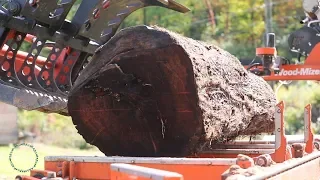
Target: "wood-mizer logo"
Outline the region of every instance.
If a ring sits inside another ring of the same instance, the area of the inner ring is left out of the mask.
[[[28,172],[34,169],[36,166],[38,162],[38,154],[36,150],[32,145],[24,143],[16,145],[14,145],[14,146],[10,152],[9,156],[9,160],[11,165],[14,169],[14,170],[18,171],[22,173]],[[19,151],[23,152],[24,155],[23,156],[17,153],[17,151]],[[30,158],[32,159],[30,163]]]

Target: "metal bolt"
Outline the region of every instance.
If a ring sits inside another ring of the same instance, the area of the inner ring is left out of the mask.
[[[37,46],[41,46],[42,44],[41,40],[40,42],[39,40],[37,43]]]
[[[271,165],[273,161],[270,155],[268,154],[264,154],[266,155],[262,155],[258,157],[255,163],[257,163],[255,164],[262,167],[266,167],[271,166]]]
[[[264,159],[260,157],[259,157],[256,162],[257,165],[260,166],[264,166],[266,163]]]
[[[62,170],[58,171],[57,176],[62,176],[62,171],[60,171]]]

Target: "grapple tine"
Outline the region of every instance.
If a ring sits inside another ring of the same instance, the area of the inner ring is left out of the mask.
[[[181,4],[173,0],[168,0],[169,4],[168,3],[167,8],[183,13],[189,12],[191,10],[185,6],[184,6]]]
[[[164,7],[178,12],[185,13],[190,11],[190,9],[177,2],[173,0],[148,0],[148,3],[152,5],[155,5]]]
[[[167,6],[168,4],[169,6],[169,1],[167,0],[158,0],[159,2]]]

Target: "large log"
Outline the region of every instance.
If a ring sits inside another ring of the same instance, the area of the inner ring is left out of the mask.
[[[212,148],[215,143],[229,141],[240,135],[254,135],[264,132],[270,132],[274,130],[274,107],[276,103],[276,99],[271,87],[261,78],[246,71],[237,58],[218,47],[190,39],[158,27],[149,28],[143,26],[123,30],[110,40],[105,46],[98,50],[95,56],[78,78],[70,94],[68,104],[69,112],[78,131],[87,142],[96,146],[107,155],[134,156],[189,156],[199,152],[203,148]]]

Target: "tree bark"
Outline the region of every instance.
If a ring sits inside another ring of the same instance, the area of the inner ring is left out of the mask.
[[[274,107],[276,103],[275,95],[271,87],[261,78],[246,71],[237,58],[217,47],[185,37],[158,27],[151,28],[142,26],[122,30],[104,46],[100,48],[95,56],[77,79],[68,99],[68,110],[77,129],[87,142],[96,146],[107,155],[136,156],[169,156],[173,157],[188,156],[198,153],[203,148],[213,148],[215,143],[229,141],[241,135],[254,135],[264,132],[272,132],[274,128]]]

